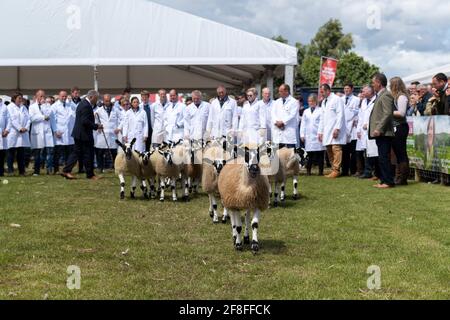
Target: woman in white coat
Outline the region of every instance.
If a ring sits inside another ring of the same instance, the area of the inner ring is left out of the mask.
[[[257,98],[258,94],[256,88],[252,88],[247,91],[247,100],[244,104],[239,124],[239,135],[243,143],[250,148],[256,148],[260,145],[264,143],[267,135],[266,128],[267,121],[265,116],[267,115],[266,111],[259,102]]]
[[[325,148],[318,138],[318,133],[319,125],[323,115],[323,111],[318,105],[318,98],[316,94],[309,95],[308,102],[309,108],[304,111],[301,124],[300,133],[301,140],[305,145],[305,150],[308,154],[307,171],[307,175],[310,176],[311,174],[313,164],[316,163],[319,167],[319,176],[323,176],[325,155]]]
[[[140,152],[144,153],[146,148],[146,144],[145,143],[148,138],[148,123],[147,116],[145,111],[139,107],[139,99],[135,96],[131,101],[131,109],[127,113],[124,125],[123,132],[123,139],[125,143],[131,142],[136,137],[136,142],[134,146],[134,149]]]
[[[7,106],[2,103],[4,102],[0,102],[0,177],[4,177],[4,168],[7,151],[8,147],[7,146],[7,137],[9,133],[7,130],[8,120],[8,115]]]
[[[105,95],[103,98],[103,105],[95,111],[95,122],[104,126],[103,132],[101,131],[94,132],[94,136],[96,136],[95,142],[97,166],[102,174],[106,168],[105,160],[108,160],[111,164],[113,166],[117,153],[117,147],[116,140],[119,140],[121,114],[119,110],[112,104],[110,95]]]
[[[40,175],[41,162],[44,152],[46,156],[46,161],[47,171],[48,175],[52,171],[53,167],[54,138],[53,133],[56,128],[55,118],[51,105],[46,102],[44,95],[37,95],[36,96],[37,101],[30,106],[29,110],[31,125],[31,147],[33,151],[34,161],[34,175]]]
[[[13,164],[14,160],[16,157],[20,176],[25,176],[25,148],[30,148],[30,136],[29,138],[30,120],[28,110],[23,104],[23,96],[20,94],[16,94],[12,99],[11,104],[7,106],[8,112],[8,122],[7,129],[9,133],[7,137],[8,151],[8,172],[12,175],[14,171]]]

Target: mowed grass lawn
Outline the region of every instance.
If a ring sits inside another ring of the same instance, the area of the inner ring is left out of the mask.
[[[261,252],[255,257],[247,246],[242,254],[233,249],[230,225],[213,225],[208,214],[208,201],[205,195],[198,195],[189,203],[178,203],[137,200],[119,201],[118,180],[110,174],[98,183],[82,180],[68,182],[59,177],[8,178],[9,184],[0,184],[0,299],[450,299],[450,187],[413,183],[409,187],[383,191],[372,189],[373,182],[347,178],[332,181],[317,177],[302,177],[300,184],[302,201],[288,201],[285,208],[273,209],[264,213],[260,228]],[[66,285],[67,269],[71,264],[81,268],[81,290],[69,290]],[[373,265],[381,267],[381,290],[369,291],[367,268]],[[10,225],[19,223],[20,229]]]

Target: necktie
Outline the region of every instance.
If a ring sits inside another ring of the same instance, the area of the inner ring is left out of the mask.
[[[349,97],[346,97],[346,105],[348,105]]]
[[[324,104],[325,108],[326,107],[328,99],[325,99]]]
[[[311,113],[313,114],[315,110],[315,107],[311,107]]]
[[[197,108],[199,108],[201,104],[195,104]]]
[[[63,106],[65,109],[66,106],[66,102],[63,102]]]
[[[370,99],[367,99],[367,105],[371,104],[370,103]]]
[[[283,98],[283,105],[286,104],[286,98]]]
[[[108,117],[110,117],[112,109],[111,107],[107,107],[106,110],[108,114]]]
[[[41,111],[41,104],[39,102],[38,106],[40,111]]]

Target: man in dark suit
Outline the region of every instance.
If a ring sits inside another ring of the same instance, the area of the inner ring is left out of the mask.
[[[89,91],[86,98],[82,100],[78,106],[76,113],[76,119],[72,135],[75,141],[75,145],[73,153],[70,156],[64,169],[62,176],[71,180],[76,179],[71,173],[78,160],[83,161],[86,173],[88,179],[97,180],[99,178],[95,176],[93,167],[94,161],[94,141],[93,132],[97,130],[102,130],[103,126],[95,123],[94,113],[93,111],[97,103],[99,97],[99,93],[95,91]]]
[[[150,94],[149,92],[145,90],[141,92],[141,99],[142,101],[141,106],[146,113],[147,117],[148,125],[148,138],[146,141],[146,151],[149,152],[152,144],[152,136],[153,132],[152,123],[152,119],[154,119],[154,112],[153,107],[150,103]]]
[[[447,95],[447,91],[449,87],[448,81],[448,77],[444,74],[442,73],[438,73],[432,80],[433,87],[438,91],[440,98],[440,100],[436,107],[437,109],[437,115],[449,115],[450,117],[450,95]]]
[[[372,82],[374,89],[377,93],[377,97],[370,119],[370,125],[369,129],[370,135],[370,139],[375,139],[378,147],[379,158],[380,176],[381,183],[376,185],[375,187],[381,189],[386,189],[394,187],[395,185],[393,172],[391,166],[391,161],[390,157],[391,153],[393,136],[395,137],[393,123],[394,99],[391,93],[386,89],[388,81],[384,74],[379,73],[374,76]]]

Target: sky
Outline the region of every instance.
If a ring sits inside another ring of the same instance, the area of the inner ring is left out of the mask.
[[[363,1],[345,0],[331,1],[319,0],[313,1],[297,0],[152,0],[155,2],[266,37],[281,35],[293,45],[297,42],[308,44],[319,28],[331,18],[336,18],[342,21],[344,32],[353,34],[355,45],[354,51],[378,66],[389,76],[406,76],[450,63],[450,3],[446,0],[395,0]]]

